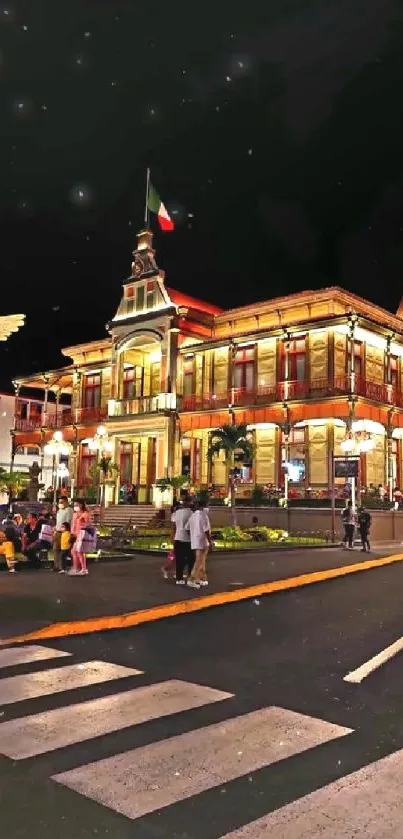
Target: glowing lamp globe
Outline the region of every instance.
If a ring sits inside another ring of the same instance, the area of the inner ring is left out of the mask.
[[[63,433],[60,431],[55,431],[53,435],[53,439],[57,442],[61,442],[63,439]]]
[[[355,447],[355,442],[353,438],[349,437],[348,437],[340,443],[340,447],[344,452],[348,453],[353,451]]]
[[[370,451],[374,448],[375,444],[372,438],[366,438],[360,442],[360,451],[365,453]]]
[[[101,425],[97,428],[97,435],[101,437],[101,436],[105,436],[107,433],[107,431],[105,427]]]

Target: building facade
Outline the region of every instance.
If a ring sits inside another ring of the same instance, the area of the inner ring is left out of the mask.
[[[16,424],[28,422],[34,425],[41,421],[44,409],[44,403],[37,399],[23,397],[19,398],[12,394],[0,393],[0,467],[7,472],[12,468],[17,472],[28,473],[30,467],[36,460],[42,467],[42,474],[40,480],[46,486],[52,485],[52,458],[44,454],[39,443],[35,441],[29,441],[19,444],[15,444],[14,429]],[[55,405],[49,406],[50,410],[55,409]]]
[[[15,419],[15,446],[44,446],[57,428],[72,445],[69,468],[75,491],[84,491],[97,457],[89,442],[101,423],[114,443],[114,459],[120,470],[116,484],[108,489],[108,501],[118,500],[119,484],[135,483],[140,504],[153,501],[153,486],[158,478],[187,474],[193,486],[213,485],[218,492],[227,484],[226,465],[219,457],[211,466],[206,456],[211,431],[225,423],[246,423],[256,445],[253,462],[240,464],[238,493],[248,495],[255,484],[282,488],[288,470],[289,491],[297,495],[328,495],[332,481],[332,457],[345,454],[346,438],[359,454],[361,486],[402,485],[403,395],[402,391],[403,311],[395,315],[338,287],[302,292],[226,311],[169,288],[156,262],[150,231],[140,232],[129,278],[124,283],[121,301],[103,339],[62,350],[69,362],[62,369],[15,380],[18,395],[27,388],[43,388],[45,409],[41,418]],[[50,392],[56,397],[56,410],[50,414],[46,409]],[[69,397],[71,406],[60,408],[60,399]]]

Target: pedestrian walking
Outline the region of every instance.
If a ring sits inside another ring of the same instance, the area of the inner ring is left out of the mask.
[[[361,507],[358,514],[358,523],[362,544],[362,552],[369,552],[370,550],[369,534],[372,521],[370,513],[363,507]]]
[[[54,571],[60,572],[63,569],[61,553],[61,535],[63,531],[63,525],[67,523],[71,527],[73,516],[73,511],[69,504],[67,499],[63,497],[59,499],[56,515],[56,524],[53,539],[54,563]]]
[[[342,520],[344,527],[344,537],[342,541],[343,547],[353,550],[354,535],[355,533],[356,517],[351,500],[349,500],[347,506],[343,509],[342,514]]]
[[[195,560],[191,545],[191,536],[190,531],[186,528],[192,514],[190,500],[187,496],[183,501],[182,506],[179,506],[171,516],[171,535],[174,546],[176,573],[176,585],[185,585],[184,574],[186,569],[188,579],[190,579]]]
[[[195,562],[187,585],[198,590],[201,586],[208,586],[208,581],[206,567],[206,563],[208,550],[212,548],[211,530],[209,518],[207,512],[200,502],[198,502],[194,511],[187,522],[186,528],[190,533],[190,538],[191,548],[195,553]]]
[[[88,574],[86,559],[86,552],[87,548],[85,536],[86,536],[86,529],[91,527],[91,517],[84,501],[80,500],[74,503],[74,510],[71,528],[71,532],[75,539],[71,553],[73,566],[68,573],[70,575],[83,576]]]

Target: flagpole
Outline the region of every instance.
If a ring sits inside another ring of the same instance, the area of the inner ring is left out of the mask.
[[[145,211],[144,220],[146,229],[148,229],[149,225],[149,214],[148,201],[149,197],[150,179],[150,168],[147,168],[146,185],[146,190]]]

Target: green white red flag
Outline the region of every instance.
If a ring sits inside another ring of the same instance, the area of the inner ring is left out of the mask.
[[[159,195],[151,183],[149,183],[147,203],[148,210],[156,214],[157,215],[160,228],[165,231],[170,231],[174,230],[174,223],[161,199]]]

